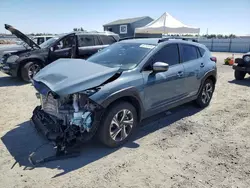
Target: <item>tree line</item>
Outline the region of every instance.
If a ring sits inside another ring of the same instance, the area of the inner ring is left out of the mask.
[[[82,28],[73,28],[73,31],[87,31],[85,30],[81,27]]]
[[[211,35],[202,35],[202,37],[205,37],[209,39],[214,38],[224,39],[231,38],[236,38],[236,35],[232,34],[228,35],[216,34],[218,35],[214,34],[209,34]]]
[[[203,37],[210,39],[215,38],[223,39],[232,38],[236,38],[237,36],[233,34],[228,35],[218,34],[208,34],[210,35],[205,34],[200,36]],[[186,34],[188,35],[181,35],[184,36],[188,36],[192,37],[193,35]],[[198,37],[198,35],[196,35],[194,36]]]
[[[200,36],[203,37],[210,39],[215,38],[224,39],[231,38],[235,38],[238,37],[234,34],[227,35],[219,34],[208,34],[210,35],[205,34]],[[47,33],[32,33],[28,35],[34,36],[45,35],[53,35],[55,34]],[[85,30],[81,27],[79,28],[73,28],[73,31],[87,31]],[[194,35],[187,34],[188,35],[181,35],[182,36],[188,36],[193,37]],[[10,34],[5,34],[1,33],[3,34],[0,33],[0,35],[12,35]],[[198,35],[195,35],[196,36],[194,37],[198,37]],[[170,35],[172,36],[176,36],[176,35]],[[178,34],[177,37],[178,36],[179,36]]]

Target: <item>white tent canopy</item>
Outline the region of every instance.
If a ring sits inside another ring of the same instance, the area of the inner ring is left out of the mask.
[[[177,20],[169,14],[166,11],[162,16],[143,27],[137,28],[135,29],[135,33],[141,33],[146,34],[144,33],[153,34],[199,34],[200,30],[200,28],[197,28],[189,26],[186,25]]]

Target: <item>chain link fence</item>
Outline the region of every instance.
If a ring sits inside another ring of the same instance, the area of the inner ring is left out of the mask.
[[[199,39],[199,43],[206,45],[209,49],[210,51],[219,52],[237,52],[242,53],[249,52],[250,50],[250,38],[235,38],[231,39]]]

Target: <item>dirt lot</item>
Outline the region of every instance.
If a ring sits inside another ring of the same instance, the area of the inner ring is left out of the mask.
[[[225,53],[213,53],[218,59],[218,82],[210,107],[200,111],[191,103],[171,110],[171,114],[167,113],[160,114],[144,121],[135,139],[123,147],[115,150],[108,149],[95,142],[83,146],[80,157],[61,161],[51,162],[32,169],[27,159],[28,154],[45,141],[35,132],[34,128],[30,126],[29,121],[33,109],[39,102],[35,96],[35,92],[30,84],[26,84],[0,73],[0,163],[0,187],[33,187],[124,187],[165,187],[195,187],[199,188],[208,187],[217,187],[221,188],[232,187],[250,187],[250,136],[249,121],[250,115],[249,111],[250,101],[250,78],[243,81],[235,81],[232,68],[223,64],[223,59],[229,55]],[[49,145],[41,149],[39,154],[50,155],[51,149]],[[10,169],[17,160],[21,166],[17,165]]]

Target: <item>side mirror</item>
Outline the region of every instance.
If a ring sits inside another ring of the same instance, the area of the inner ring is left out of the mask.
[[[155,62],[153,65],[153,71],[156,72],[164,72],[168,70],[169,69],[169,65],[167,63],[161,62]]]

